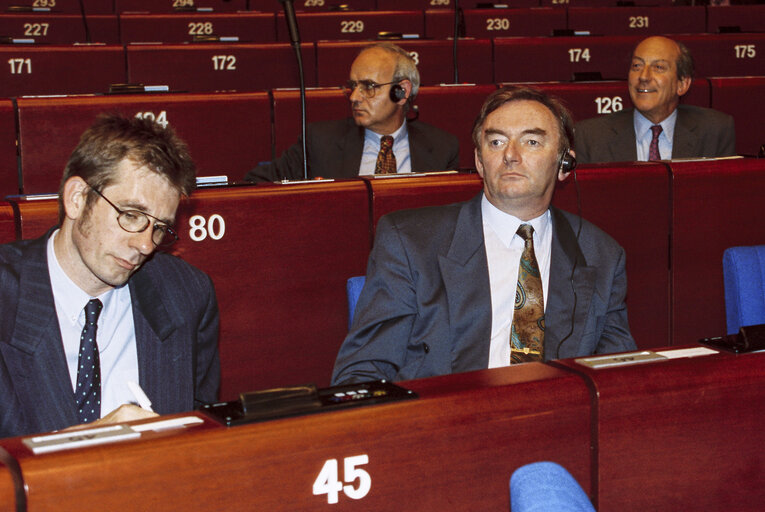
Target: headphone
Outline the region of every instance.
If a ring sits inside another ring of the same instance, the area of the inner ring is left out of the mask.
[[[571,148],[567,148],[561,155],[559,162],[559,171],[565,173],[569,173],[575,170],[577,163],[575,157],[569,153],[570,149]]]
[[[399,83],[395,83],[397,84],[392,85],[389,91],[389,96],[390,100],[396,103],[401,100],[406,98],[406,91]]]

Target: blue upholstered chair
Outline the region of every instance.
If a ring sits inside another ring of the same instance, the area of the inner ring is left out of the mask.
[[[586,494],[574,478],[565,468],[554,462],[536,462],[518,468],[513,474],[510,481],[511,512],[596,512]]]
[[[765,324],[765,245],[754,246],[732,247],[725,251],[723,257],[723,265],[727,330],[728,334],[736,334],[741,326]]]
[[[365,275],[348,278],[346,287],[348,300],[349,316],[348,324],[349,330],[352,323],[357,302],[365,281]]]

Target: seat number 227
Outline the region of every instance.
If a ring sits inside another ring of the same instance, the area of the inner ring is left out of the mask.
[[[343,483],[339,479],[339,464],[337,459],[326,460],[319,474],[313,484],[313,494],[317,496],[327,494],[327,504],[337,504],[341,490],[347,497],[357,500],[364,498],[368,493],[371,487],[371,477],[368,472],[358,467],[369,463],[368,454],[343,458]]]

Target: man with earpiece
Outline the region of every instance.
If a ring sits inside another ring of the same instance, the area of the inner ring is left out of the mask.
[[[636,347],[629,330],[625,300],[627,288],[624,250],[608,235],[584,219],[550,206],[556,182],[565,180],[575,169],[571,115],[558,101],[533,88],[503,88],[488,96],[474,124],[475,163],[484,183],[483,191],[470,201],[450,205],[395,212],[380,218],[364,284],[355,312],[353,324],[339,352],[333,374],[333,385],[381,379],[396,381],[555,359],[632,350]]]
[[[346,119],[317,122],[308,125],[306,143],[309,178],[350,178],[361,175],[449,170],[458,168],[459,142],[454,135],[419,121],[406,121],[406,114],[418,92],[420,79],[414,60],[406,51],[391,43],[379,42],[365,47],[352,63],[349,78],[344,87],[350,104],[352,116]],[[258,166],[247,173],[245,179],[254,182],[303,179],[303,163],[302,142],[298,141],[275,160]]]

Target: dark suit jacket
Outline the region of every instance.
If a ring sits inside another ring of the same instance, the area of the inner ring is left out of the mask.
[[[0,411],[0,438],[61,429],[78,423],[74,395],[63,348],[47,265],[46,244],[50,231],[45,237],[0,246]],[[187,411],[199,404],[216,401],[220,378],[218,351],[218,309],[212,282],[203,272],[170,255],[156,254],[129,279],[137,347],[140,385],[149,397],[156,412],[166,414]]]
[[[468,202],[445,206],[395,212],[381,218],[367,271],[367,279],[358,302],[352,327],[338,354],[333,375],[334,384],[378,379],[403,380],[488,368],[492,315],[488,270],[482,227],[481,196]],[[558,346],[564,338],[557,356],[561,358],[631,350],[636,347],[629,331],[625,302],[626,282],[624,251],[612,238],[587,221],[583,221],[579,240],[575,237],[580,218],[551,207],[553,227],[550,276],[545,319],[545,359],[555,358]],[[578,260],[572,282],[570,278],[574,259]]]
[[[735,156],[735,132],[733,117],[711,109],[680,104],[674,132],[672,158],[711,157]],[[633,120],[633,108],[607,115],[589,119],[577,123],[575,127],[575,147],[577,162],[582,163],[629,161],[637,161],[636,139]]]
[[[364,140],[364,128],[357,126],[352,118],[311,123],[307,128],[307,143],[309,178],[350,178],[358,176],[362,156]],[[407,125],[409,141],[412,171],[436,171],[457,169],[459,165],[459,143],[455,136],[425,123],[410,120]],[[302,143],[299,139],[297,144],[293,145],[274,161],[257,167],[247,173],[245,180],[256,182],[303,179]]]

